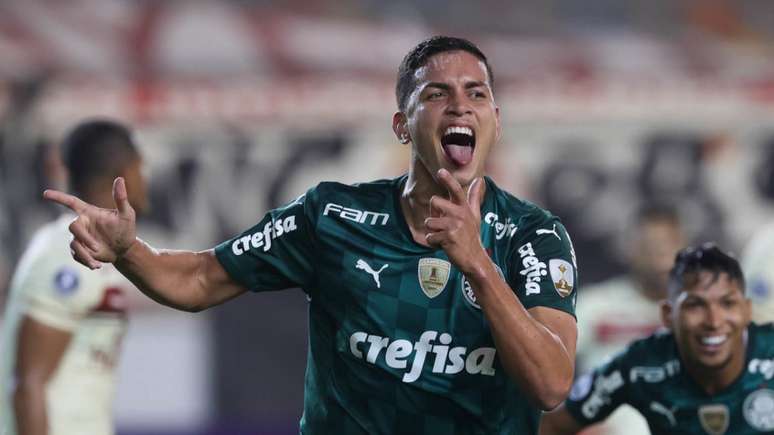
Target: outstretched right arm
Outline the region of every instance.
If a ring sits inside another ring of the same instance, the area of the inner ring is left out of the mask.
[[[217,259],[213,249],[198,252],[170,250],[157,250],[138,238],[127,252],[114,263],[117,269],[129,279],[145,294],[159,303],[181,310],[195,312],[220,304],[241,294],[246,290],[231,278]]]
[[[113,184],[113,196],[116,209],[103,209],[87,203],[74,196],[54,190],[46,190],[43,197],[68,207],[78,215],[69,228],[74,236],[70,246],[74,259],[92,269],[100,268],[103,262],[112,263],[145,294],[160,303],[180,310],[196,312],[226,301],[243,293],[246,289],[231,278],[216,258],[212,249],[198,252],[155,249],[136,237],[135,212],[128,201],[124,179],[118,177]]]

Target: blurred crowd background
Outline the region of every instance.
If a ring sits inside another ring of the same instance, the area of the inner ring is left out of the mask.
[[[321,179],[349,182],[396,176],[406,168],[408,152],[391,133],[396,68],[404,53],[420,40],[434,34],[462,35],[481,45],[493,66],[505,135],[491,156],[489,173],[503,188],[546,207],[562,218],[573,237],[578,255],[582,298],[583,287],[627,272],[633,215],[645,202],[658,201],[676,203],[690,242],[712,240],[737,253],[763,234],[774,209],[774,4],[766,0],[482,0],[474,2],[426,0],[182,1],[122,0],[0,0],[0,307],[14,266],[33,230],[62,211],[41,199],[45,187],[65,188],[55,149],[66,129],[87,116],[110,116],[130,123],[136,130],[150,182],[151,213],[141,221],[140,235],[157,247],[206,249],[256,223],[266,210],[291,200]],[[117,422],[121,435],[295,433],[300,415],[306,354],[306,301],[301,291],[247,296],[196,316],[172,311],[137,297],[120,371]]]

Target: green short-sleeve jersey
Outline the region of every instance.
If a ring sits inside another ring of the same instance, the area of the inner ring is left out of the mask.
[[[399,197],[406,176],[356,185],[322,183],[287,206],[269,212],[259,224],[216,248],[217,258],[234,279],[255,292],[300,286],[309,296],[309,348],[301,432],[307,434],[536,434],[540,411],[531,405],[502,369],[487,322],[471,287],[442,250],[425,247],[414,242],[401,211]],[[524,307],[546,306],[574,314],[577,272],[571,241],[558,219],[536,206],[509,195],[486,178],[487,188],[481,211],[481,242]]]
[[[745,368],[741,376],[730,386],[713,396],[707,395],[683,369],[672,333],[663,332],[635,342],[626,350],[606,364],[578,378],[566,403],[567,410],[582,424],[591,424],[603,420],[621,404],[626,403],[634,407],[645,417],[653,434],[689,434],[732,435],[774,433],[774,326],[751,324],[748,328],[748,342]]]

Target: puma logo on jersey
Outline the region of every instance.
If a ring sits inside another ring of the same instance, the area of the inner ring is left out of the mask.
[[[389,267],[389,264],[384,264],[378,271],[374,271],[370,266],[370,265],[363,260],[359,258],[356,264],[356,269],[362,270],[371,275],[373,278],[378,288],[380,288],[380,280],[379,276],[381,272],[385,269]]]
[[[404,339],[392,340],[388,337],[377,336],[358,331],[352,334],[349,339],[350,352],[357,358],[362,359],[371,364],[376,364],[383,349],[383,361],[388,367],[396,369],[406,369],[411,364],[409,371],[403,375],[402,382],[411,383],[420,378],[429,353],[434,355],[432,373],[441,373],[454,375],[465,371],[470,374],[477,374],[494,377],[495,371],[494,367],[496,351],[495,347],[484,347],[472,349],[469,353],[467,347],[451,347],[452,337],[449,333],[440,333],[436,331],[426,331],[421,334],[418,341],[414,343]],[[439,343],[433,343],[437,338]]]
[[[324,209],[323,216],[328,216],[330,213],[341,218],[359,223],[367,223],[371,225],[386,225],[389,219],[389,214],[385,213],[379,213],[371,211],[363,211],[346,207],[333,203],[327,203]]]
[[[295,216],[289,216],[268,222],[267,222],[262,231],[255,232],[251,235],[246,235],[234,240],[231,246],[233,254],[239,256],[252,249],[257,249],[262,247],[264,252],[268,251],[272,245],[272,240],[276,239],[285,234],[295,231],[297,228],[295,221]]]
[[[664,415],[668,420],[671,426],[676,426],[677,424],[674,414],[677,409],[677,405],[671,408],[667,408],[663,404],[654,401],[650,403],[650,410],[657,413]]]
[[[554,224],[551,230],[543,229],[538,229],[535,231],[536,235],[552,234],[556,236],[560,241],[562,240],[556,229],[556,224]]]

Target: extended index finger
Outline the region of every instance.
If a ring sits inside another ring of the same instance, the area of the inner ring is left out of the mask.
[[[43,192],[43,197],[48,200],[58,203],[67,207],[80,215],[90,205],[75,196],[63,192],[51,189],[48,189]]]
[[[437,174],[439,179],[444,187],[446,187],[450,195],[450,199],[455,203],[459,205],[467,204],[467,196],[459,182],[458,182],[448,170],[441,168]]]

